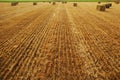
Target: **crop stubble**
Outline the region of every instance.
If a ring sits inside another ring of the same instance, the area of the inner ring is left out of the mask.
[[[40,80],[38,79],[45,80],[93,80],[97,79],[106,80],[119,80],[120,78],[120,21],[120,12],[119,5],[113,4],[113,7],[105,12],[100,12],[96,10],[97,3],[76,3],[80,6],[74,8],[71,3],[64,5],[57,3],[55,7],[48,3],[41,3],[34,7],[33,8],[32,3],[26,3],[29,5],[28,7],[23,5],[19,7],[20,4],[17,6],[18,8],[6,7],[5,11],[4,9],[0,8],[0,22],[0,32],[4,34],[0,34],[0,73],[0,77],[4,80],[17,80],[21,79],[26,80],[30,79],[31,80]],[[21,9],[19,13],[16,12],[17,9]],[[7,14],[2,14],[4,10]],[[14,22],[10,19],[17,20]],[[15,15],[10,15],[15,12]],[[32,9],[28,10],[30,6]],[[6,10],[8,9],[8,13]],[[3,5],[6,6],[8,5]]]

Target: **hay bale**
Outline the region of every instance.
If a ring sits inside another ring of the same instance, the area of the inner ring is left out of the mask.
[[[67,1],[63,2],[66,4],[67,4]]]
[[[77,7],[77,3],[73,3],[73,6],[76,7]]]
[[[113,5],[110,3],[106,4],[105,5],[106,8],[109,8]]]
[[[55,5],[57,3],[54,2],[51,4]]]
[[[106,7],[105,5],[97,5],[97,10],[101,11],[105,11]]]
[[[112,3],[109,3],[109,6],[112,7]]]
[[[107,8],[110,8],[110,5],[109,4],[105,4],[106,9]]]
[[[33,5],[37,5],[37,3],[35,2],[33,2]]]
[[[18,5],[18,2],[11,2],[11,6],[15,6]]]
[[[98,2],[99,5],[101,2]]]
[[[108,3],[109,7],[112,7],[112,3]]]
[[[66,1],[62,1],[62,4],[66,4],[68,2]]]
[[[62,1],[62,5],[63,4],[66,2]]]
[[[20,2],[16,2],[16,5],[20,4],[18,3]]]

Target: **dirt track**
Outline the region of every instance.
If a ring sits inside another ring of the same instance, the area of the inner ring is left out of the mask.
[[[64,4],[58,3],[54,5],[47,3],[40,3],[39,2],[37,6],[33,6],[32,3],[21,3],[17,6],[13,7],[6,3],[0,3],[0,77],[3,80],[120,80],[120,5],[114,4],[113,3],[113,7],[104,12],[100,12],[96,10],[97,3],[78,3],[78,7],[73,7],[71,3]]]

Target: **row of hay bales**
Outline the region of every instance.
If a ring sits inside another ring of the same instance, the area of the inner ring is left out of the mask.
[[[76,7],[77,7],[77,3],[73,3],[73,6]],[[67,4],[67,2],[62,2],[62,4]],[[54,2],[51,4],[55,5],[57,3]]]
[[[14,6],[18,5],[19,2],[11,2],[11,6]],[[62,1],[62,4],[67,4],[67,2],[66,1]],[[73,6],[76,7],[77,7],[77,3],[73,3]],[[51,3],[54,5],[57,3],[55,2],[48,2]],[[33,5],[37,5],[37,2],[33,2]]]
[[[112,3],[107,3],[105,4],[101,4],[97,5],[97,10],[102,11],[104,11],[109,8],[112,7]]]
[[[19,2],[11,2],[11,6],[15,6],[19,4]],[[33,2],[33,5],[37,5],[37,2]]]
[[[15,6],[18,5],[19,2],[11,2],[11,6]],[[37,2],[33,2],[33,5],[37,5]],[[54,3],[51,2],[48,3],[52,3],[54,5],[57,3],[53,2]]]
[[[77,7],[77,3],[73,3],[73,6],[76,7]],[[62,4],[67,4],[66,0],[65,2],[62,2]],[[57,3],[55,2],[51,3],[54,5]]]
[[[102,2],[98,2],[99,5],[97,5],[97,10],[101,11],[105,11],[106,8],[109,8],[113,5],[111,3],[103,4],[99,4]],[[11,6],[15,6],[18,5],[19,2],[11,2]],[[76,7],[77,7],[77,3],[73,3],[73,6]],[[67,2],[66,1],[62,1],[62,4],[66,4]],[[113,1],[117,4],[119,4],[120,1]],[[51,3],[54,5],[57,3],[55,2],[48,2]],[[37,5],[37,2],[33,2],[33,5]]]

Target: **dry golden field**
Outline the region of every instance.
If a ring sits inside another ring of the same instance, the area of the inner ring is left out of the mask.
[[[97,2],[86,2],[88,3],[80,2],[77,7],[73,7],[73,3],[61,4],[63,3],[57,3],[54,5],[47,3],[39,3],[35,6],[32,5],[32,3],[20,3],[16,6],[11,6],[10,3],[0,3],[0,78],[3,80],[120,80],[120,4],[112,4],[112,7],[104,12],[97,11],[96,8]]]

